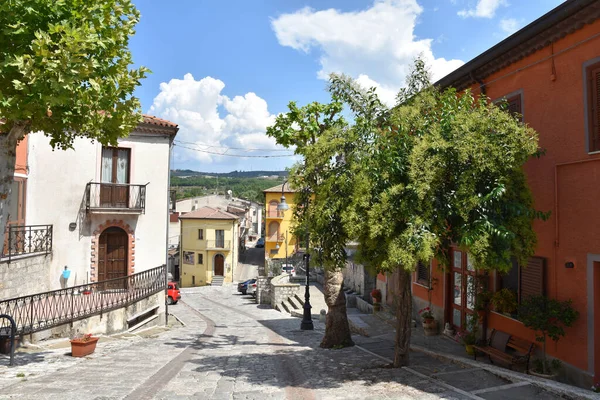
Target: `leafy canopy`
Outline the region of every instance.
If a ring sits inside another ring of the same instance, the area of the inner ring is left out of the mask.
[[[132,58],[128,48],[129,40],[141,15],[130,0],[3,0],[0,4],[0,61],[0,117],[6,121],[4,129],[9,131],[17,124],[26,124],[29,130],[42,130],[51,137],[51,144],[60,148],[70,148],[76,135],[98,140],[104,144],[116,142],[117,138],[128,134],[141,119],[140,102],[131,94],[149,70],[143,67],[131,70]]]

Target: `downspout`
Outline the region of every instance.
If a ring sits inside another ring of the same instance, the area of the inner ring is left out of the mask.
[[[484,81],[476,77],[472,71],[470,74],[471,79],[478,83],[479,84],[480,94],[484,96],[487,96],[486,91],[486,86]]]
[[[555,219],[555,230],[554,253],[555,266],[554,271],[554,288],[555,286],[554,294],[556,298],[558,295],[557,272],[558,267],[557,256],[557,249],[560,243],[559,230],[559,197],[558,174],[558,168],[564,166],[580,164],[597,161],[600,161],[600,158],[595,158],[591,159],[581,160],[563,163],[555,164],[554,175],[554,185],[555,205],[554,209]]]
[[[168,154],[167,177],[167,187],[166,194],[167,198],[166,205],[167,211],[166,215],[165,252],[165,294],[164,298],[165,304],[165,326],[168,326],[168,264],[169,242],[169,235],[170,213],[170,166],[172,146],[174,137],[169,135],[169,150]]]

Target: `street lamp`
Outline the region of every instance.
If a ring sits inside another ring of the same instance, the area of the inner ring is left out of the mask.
[[[310,257],[309,252],[309,232],[307,228],[306,237],[306,250],[304,256],[306,274],[305,295],[305,300],[303,308],[303,318],[301,324],[301,330],[313,330],[314,328],[311,312],[309,284],[309,261]],[[284,190],[287,180],[285,180],[282,186],[282,191],[281,202],[277,207],[277,211],[285,212],[285,211],[289,210],[289,205],[285,202]],[[287,230],[286,232],[286,264],[287,262]],[[304,211],[306,212],[308,208],[308,196]]]

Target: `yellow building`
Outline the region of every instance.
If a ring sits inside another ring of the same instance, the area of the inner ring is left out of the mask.
[[[233,272],[237,267],[238,253],[238,242],[239,229],[237,216],[213,207],[203,207],[180,216],[181,225],[181,258],[180,262],[181,270],[181,287],[203,286],[209,284],[219,285],[223,282],[233,282]]]
[[[298,247],[298,241],[292,234],[292,226],[295,203],[295,191],[286,183],[283,191],[286,202],[289,206],[288,210],[284,212],[276,210],[280,203],[282,194],[282,185],[277,186],[264,190],[266,211],[265,216],[265,259],[285,259],[287,250],[288,257],[295,253]]]

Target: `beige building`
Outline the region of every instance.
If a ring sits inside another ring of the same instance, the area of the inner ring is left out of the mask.
[[[204,286],[209,284],[220,285],[224,282],[233,282],[233,271],[237,268],[238,250],[239,221],[237,216],[217,208],[209,207],[203,207],[179,217],[181,224],[180,282],[182,287]]]

